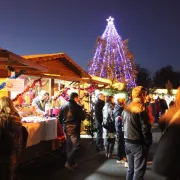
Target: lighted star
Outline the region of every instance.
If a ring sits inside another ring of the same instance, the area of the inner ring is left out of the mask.
[[[113,23],[114,20],[115,19],[110,16],[108,19],[105,19],[108,21],[108,25],[110,23]]]

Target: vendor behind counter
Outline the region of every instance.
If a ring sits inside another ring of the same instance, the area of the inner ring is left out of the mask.
[[[43,90],[42,90],[39,95],[35,98],[34,98],[32,102],[32,106],[33,106],[35,107],[37,112],[39,112],[43,114],[45,114],[45,109],[47,105],[49,102],[49,93]]]

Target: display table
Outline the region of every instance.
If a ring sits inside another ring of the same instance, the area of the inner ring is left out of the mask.
[[[35,158],[40,157],[54,150],[58,149],[60,144],[58,143],[63,140],[64,140],[64,133],[63,133],[61,124],[58,122],[57,118],[39,119],[37,118],[39,117],[26,117],[22,119],[22,124],[26,129],[28,133],[26,148],[23,153],[20,159],[20,163],[25,163],[23,162],[29,161]]]
[[[23,122],[22,124],[26,129],[28,133],[27,146],[27,147],[35,145],[41,142],[42,141],[46,141],[50,140],[57,139],[57,132],[58,122],[56,118],[50,118],[44,121],[29,123],[30,122],[26,123]]]

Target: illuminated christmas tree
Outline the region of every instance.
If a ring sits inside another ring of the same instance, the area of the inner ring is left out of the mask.
[[[133,55],[132,54],[129,50],[127,46],[127,41],[123,42],[115,27],[114,23],[114,19],[110,16],[107,20],[108,22],[107,26],[102,36],[97,39],[97,44],[95,53],[92,61],[90,62],[89,67],[89,74],[100,77],[110,79],[113,81],[126,83],[127,89],[133,88],[135,85],[135,74],[136,74]]]

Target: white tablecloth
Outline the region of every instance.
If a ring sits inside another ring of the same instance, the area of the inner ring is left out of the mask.
[[[52,140],[57,138],[57,123],[58,123],[57,119],[54,118],[44,121],[33,123],[22,123],[22,124],[26,129],[28,133],[27,146],[27,147],[32,146],[37,144],[41,141],[43,141]]]

